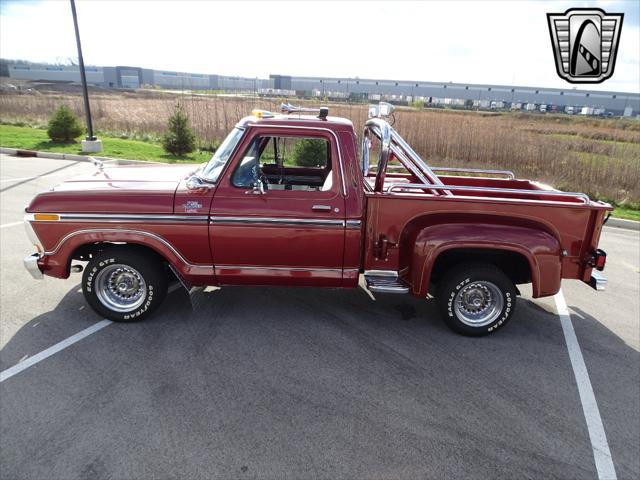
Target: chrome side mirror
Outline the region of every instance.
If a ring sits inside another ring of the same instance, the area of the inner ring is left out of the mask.
[[[245,192],[246,194],[263,195],[267,192],[266,191],[264,187],[264,184],[262,180],[257,180],[257,181],[253,183],[253,187],[252,190],[249,190]]]
[[[193,175],[187,179],[186,184],[186,188],[191,191],[199,191],[208,190],[211,186],[195,175]]]

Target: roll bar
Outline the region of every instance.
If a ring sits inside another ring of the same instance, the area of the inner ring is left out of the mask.
[[[506,176],[510,180],[514,180],[515,176],[513,172],[508,170],[477,169],[463,168],[434,167],[431,167],[432,171],[437,172],[443,172],[466,173],[477,173],[491,175],[501,175]]]
[[[413,173],[423,182],[435,185],[443,185],[443,183],[426,163],[422,159],[394,129],[390,126],[388,122],[380,118],[371,118],[365,124],[365,132],[370,131],[380,139],[381,145],[380,158],[378,162],[378,166],[374,191],[382,192],[386,173],[389,153],[391,151],[405,167]],[[365,135],[363,135],[363,148],[367,148],[364,144],[364,139]],[[450,194],[446,189],[442,193]],[[434,190],[435,195],[439,193]]]
[[[399,160],[403,167],[412,172],[422,183],[399,183],[391,185],[386,189],[386,193],[391,193],[398,190],[407,189],[429,191],[436,195],[452,195],[455,191],[470,192],[508,194],[549,197],[564,197],[573,198],[585,204],[592,202],[586,194],[574,192],[565,192],[554,190],[534,190],[507,188],[450,185],[445,185],[434,172],[476,173],[506,176],[510,180],[516,179],[512,171],[504,170],[489,170],[462,168],[429,167],[422,159],[394,129],[381,117],[370,118],[365,124],[363,139],[363,150],[368,147],[365,137],[368,131],[381,140],[380,158],[378,162],[374,192],[383,192],[386,171],[397,167],[388,165],[390,152]]]
[[[490,175],[501,175],[506,177],[510,180],[515,180],[515,175],[512,171],[506,170],[481,169],[461,168],[437,167],[430,167],[433,172],[444,172],[467,173],[476,173]],[[396,165],[388,165],[386,170],[399,170],[407,168],[404,165],[400,166]],[[377,170],[377,165],[372,165],[371,168],[376,168]]]
[[[466,191],[480,192],[484,193],[488,192],[495,193],[508,193],[521,195],[542,196],[550,196],[569,197],[581,200],[583,204],[589,204],[591,200],[586,194],[575,192],[566,192],[551,190],[532,190],[520,189],[498,188],[484,187],[462,186],[437,186],[426,184],[420,184],[401,183],[392,185],[387,188],[386,192],[390,193],[396,190],[404,189],[437,190]]]

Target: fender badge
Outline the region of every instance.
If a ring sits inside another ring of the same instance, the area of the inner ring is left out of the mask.
[[[184,205],[184,209],[186,213],[196,213],[202,208],[202,204],[196,201],[186,201]]]

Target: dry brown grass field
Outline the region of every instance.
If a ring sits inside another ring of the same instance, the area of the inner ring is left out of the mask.
[[[566,190],[586,192],[594,197],[631,205],[640,205],[640,122],[633,120],[575,117],[558,114],[489,113],[442,110],[418,110],[401,108],[396,113],[395,127],[428,163],[439,166],[499,168],[513,170],[517,176],[542,181]],[[191,124],[203,145],[214,144],[222,139],[234,124],[254,108],[277,110],[281,100],[272,100],[206,95],[178,95],[147,91],[114,93],[96,91],[92,95],[92,111],[96,130],[126,138],[155,139],[165,131],[167,119],[177,102],[182,103],[190,117]],[[45,124],[53,110],[60,104],[68,105],[82,118],[82,97],[77,93],[35,92],[29,94],[0,93],[0,120],[7,122],[23,121],[32,124]],[[330,114],[350,118],[359,132],[366,118],[366,104],[330,104]]]

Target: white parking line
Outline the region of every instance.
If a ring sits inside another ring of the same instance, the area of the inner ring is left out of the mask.
[[[45,173],[45,174],[28,177],[22,177],[6,178],[0,179],[0,183],[19,182],[25,182],[42,178],[51,177],[68,177],[70,176],[69,172],[54,172],[52,173]],[[73,174],[73,170],[69,171]]]
[[[20,177],[18,178],[14,178],[0,179],[0,183],[12,182],[16,182],[25,180],[29,180],[37,177]]]
[[[563,331],[579,394],[588,430],[599,480],[613,480],[617,478],[611,454],[599,410],[584,359],[572,324],[570,314],[562,290],[554,296],[555,302]]]
[[[112,323],[110,320],[105,319],[89,327],[33,356],[1,372],[0,373],[0,383],[47,358],[90,335],[104,328]]]
[[[10,223],[0,225],[0,228],[5,228],[19,225],[24,224],[24,221],[20,221],[16,222]]]

